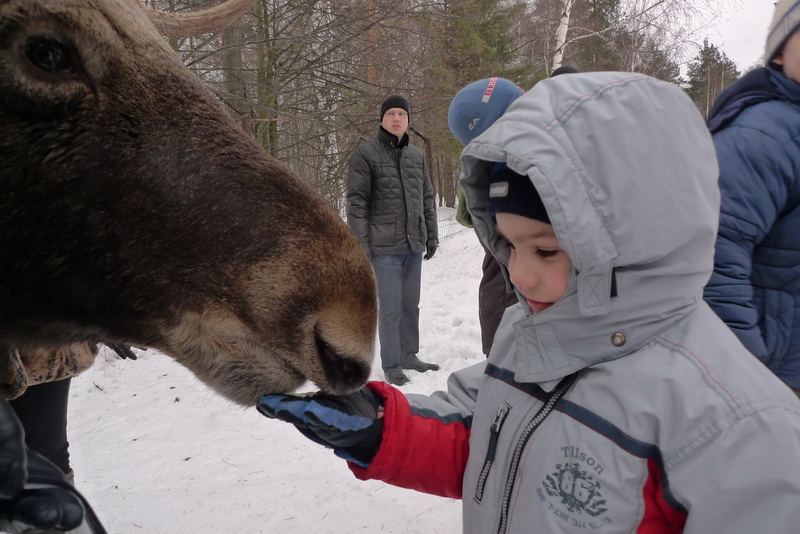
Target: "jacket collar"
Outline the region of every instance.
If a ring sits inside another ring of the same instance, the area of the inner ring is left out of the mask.
[[[764,102],[774,100],[789,100],[786,88],[791,89],[791,84],[797,86],[796,82],[787,79],[778,71],[770,68],[762,67],[751,71],[726,88],[716,99],[709,114],[708,126],[713,134],[726,126],[748,107]],[[795,89],[795,99],[800,98],[799,90]]]
[[[384,128],[380,125],[378,134],[378,138],[383,142],[394,148],[402,149],[406,147],[409,143],[409,137],[407,131],[400,140],[393,134],[389,132]]]

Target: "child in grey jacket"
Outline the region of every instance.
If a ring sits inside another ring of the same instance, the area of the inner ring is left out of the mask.
[[[385,383],[371,383],[349,397],[268,395],[259,402],[261,413],[293,423],[307,436],[345,458],[358,479],[381,479],[391,484],[463,500],[464,533],[644,533],[739,534],[796,532],[800,519],[800,402],[788,387],[756,360],[702,299],[703,288],[711,273],[719,209],[718,170],[712,140],[696,107],[679,87],[639,74],[603,72],[560,76],[542,81],[513,103],[500,119],[465,147],[463,187],[472,218],[482,239],[509,274],[521,303],[506,311],[487,361],[451,374],[446,392],[406,396]]]

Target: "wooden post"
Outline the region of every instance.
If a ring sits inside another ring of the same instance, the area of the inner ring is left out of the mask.
[[[427,162],[428,178],[432,187],[434,198],[436,197],[437,191],[437,187],[436,182],[433,177],[433,166],[435,165],[435,161],[433,157],[433,144],[432,139],[428,138],[412,127],[408,129],[422,139],[425,145],[425,157]]]

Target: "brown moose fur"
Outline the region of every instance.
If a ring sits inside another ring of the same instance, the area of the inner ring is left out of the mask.
[[[369,261],[343,221],[309,186],[262,149],[230,119],[215,96],[189,72],[150,22],[139,0],[0,0],[0,343],[21,349],[103,340],[156,348],[175,358],[213,388],[238,403],[252,405],[263,393],[292,391],[309,379],[326,392],[343,393],[357,389],[368,378],[373,352],[376,318],[376,293]]]

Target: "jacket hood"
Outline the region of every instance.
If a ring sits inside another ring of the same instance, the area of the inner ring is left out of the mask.
[[[587,366],[629,354],[690,313],[702,296],[702,290],[711,273],[719,210],[718,169],[712,140],[698,109],[679,87],[645,76],[629,73],[598,72],[545,79],[514,103],[496,123],[464,148],[462,155],[464,192],[477,232],[505,268],[509,255],[508,244],[497,232],[494,220],[486,215],[489,162],[505,162],[511,169],[530,178],[541,197],[561,246],[571,258],[573,273],[565,297],[545,311],[532,315],[523,298],[520,303],[528,315],[514,325],[516,341],[534,349],[516,351],[517,380],[541,382],[560,378]]]
[[[708,126],[712,134],[723,128],[732,121],[745,109],[753,105],[766,101],[783,99],[776,86],[772,83],[771,79],[777,76],[784,77],[780,72],[766,67],[753,70],[730,85],[716,98],[708,117]]]

